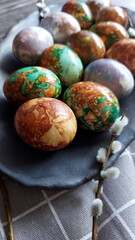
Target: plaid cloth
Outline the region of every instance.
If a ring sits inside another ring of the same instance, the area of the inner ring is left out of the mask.
[[[83,185],[67,191],[61,191],[57,192],[53,191],[46,191],[33,188],[28,188],[24,187],[5,179],[5,181],[8,191],[10,200],[13,219],[13,223],[15,238],[15,240],[87,240],[91,240],[91,232],[92,224],[90,210],[92,200],[95,198],[92,190],[91,181]],[[104,205],[103,213],[99,219],[99,229],[98,240],[135,240],[135,169],[134,165],[135,155],[134,148],[135,150],[135,141],[124,152],[120,157],[115,165],[120,169],[120,177],[116,180],[106,180],[104,184],[104,189],[102,194],[102,198]],[[0,225],[0,240],[5,240],[6,238],[4,232],[7,234],[7,224],[3,204],[3,200],[0,193],[0,216],[1,220]]]

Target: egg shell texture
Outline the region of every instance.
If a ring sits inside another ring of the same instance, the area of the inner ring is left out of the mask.
[[[11,74],[7,80],[5,81],[3,89],[4,91],[5,96],[12,102],[17,104],[21,104],[27,101],[28,100],[39,97],[51,97],[58,98],[61,93],[61,83],[57,76],[51,71],[47,69],[40,67],[27,67],[20,69]]]
[[[80,31],[80,25],[79,23],[74,17],[67,13],[61,12],[54,12],[43,18],[43,19],[41,23],[41,27],[45,28],[46,29],[51,33],[53,37],[55,42],[58,43],[65,43],[67,39],[67,37],[76,32]]]
[[[13,41],[13,46],[12,44],[13,50],[13,54],[14,52],[15,57],[23,63],[29,65],[37,65],[39,62],[42,54],[45,49],[54,44],[53,38],[51,34],[46,30],[40,27],[30,27],[22,30],[16,35]]]
[[[102,8],[106,8],[110,6],[111,6],[111,4],[110,0],[89,0],[86,2],[92,12],[93,18],[96,19],[98,13]]]
[[[69,87],[65,92],[63,97],[64,101],[65,102],[69,105],[75,114],[76,117],[80,126],[88,130],[95,131],[102,131],[106,129],[113,124],[113,123],[119,115],[119,105],[118,101],[116,97],[112,92],[112,91],[100,84],[91,82],[79,82],[81,83],[76,83]]]
[[[66,104],[59,100],[50,98],[39,98],[33,99],[28,101],[22,105],[20,107],[17,111],[15,117],[15,127],[17,132],[22,139],[24,141],[31,146],[40,150],[45,150],[49,151],[56,150],[63,148],[69,144],[74,138],[76,133],[77,127],[76,119],[72,111]]]
[[[66,12],[70,14],[75,17],[78,21],[82,29],[87,29],[92,25],[93,21],[92,13],[91,12],[89,8],[85,3],[81,2],[80,2],[77,0],[73,0],[66,2],[67,3],[63,6],[62,11],[65,12]]]
[[[89,63],[93,61],[104,57],[105,53],[105,46],[101,38],[96,34],[92,32],[85,30],[83,30],[70,36],[67,42],[67,45],[75,51],[81,59],[84,65],[88,65]]]
[[[106,49],[108,49],[116,42],[122,39],[130,38],[129,37],[128,32],[126,30],[123,26],[118,23],[109,21],[107,22],[103,22],[93,25],[90,30],[94,32],[100,36],[104,42],[106,47]]]
[[[114,59],[122,63],[128,67],[134,76],[135,76],[135,39],[124,39],[114,44],[106,53],[106,57],[109,58]]]
[[[64,45],[60,44],[54,44],[54,45],[45,50],[42,56],[40,65],[49,69],[55,73],[60,79],[63,86],[68,86],[72,84],[81,80],[83,72],[83,65],[80,59],[74,51],[68,47]]]
[[[128,16],[125,10],[122,8],[118,6],[110,6],[112,7],[104,8],[101,10],[100,11],[97,16],[96,20],[97,24],[99,22],[111,21],[116,22],[126,27],[127,27],[128,21]]]
[[[89,81],[96,82],[102,84],[112,90],[117,97],[118,98],[120,99],[127,96],[132,92],[134,85],[134,79],[132,74],[128,68],[126,66],[115,60],[109,59],[101,59],[97,60],[88,65],[85,70],[83,80],[85,81]]]

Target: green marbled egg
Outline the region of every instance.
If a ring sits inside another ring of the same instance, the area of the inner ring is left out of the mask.
[[[60,80],[59,79],[53,72],[45,68],[40,67],[36,67],[32,66],[34,67],[26,67],[18,70],[11,74],[7,80],[5,81],[3,90],[5,95],[7,99],[16,104],[21,104],[31,99],[42,97],[47,97],[58,98],[61,93],[61,89],[62,89]]]
[[[88,81],[86,82],[82,82],[76,83],[71,86],[68,87],[65,92],[63,97],[64,101],[73,111],[78,121],[78,125],[81,127],[91,131],[102,131],[106,129],[112,125],[119,115],[119,104],[117,98],[113,93],[113,92],[106,87],[97,83],[96,83]]]
[[[128,33],[124,27],[120,24],[115,22],[108,21],[106,22],[101,22],[94,25],[90,28],[90,31],[92,31],[98,35],[100,36],[100,37],[103,41],[106,47],[106,49],[108,49],[115,43],[122,39],[128,39],[129,37]]]
[[[81,81],[82,76],[83,72],[83,65],[80,58],[78,56],[73,50],[66,46],[61,44],[55,44],[45,50],[42,56],[40,65],[49,69],[55,73],[60,79],[63,86],[69,86],[74,83],[77,82]]]

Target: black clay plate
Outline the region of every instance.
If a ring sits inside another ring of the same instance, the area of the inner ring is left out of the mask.
[[[54,152],[43,152],[32,148],[23,143],[17,135],[14,128],[14,115],[16,110],[5,98],[3,94],[3,84],[7,76],[17,69],[23,67],[13,56],[11,48],[13,39],[17,32],[26,27],[35,25],[35,26],[39,24],[38,16],[38,12],[36,12],[16,25],[8,34],[1,44],[0,49],[0,61],[1,65],[0,82],[0,171],[2,175],[6,175],[23,184],[29,186],[36,186],[41,188],[58,189],[67,189],[81,184],[90,180],[98,175],[99,170],[99,166],[96,162],[95,157],[99,148],[100,147],[107,146],[110,136],[109,131],[101,133],[91,133],[83,130],[79,130],[73,142],[67,147],[61,150]],[[122,143],[122,149],[118,154],[112,155],[108,162],[108,166],[112,166],[123,151],[131,142],[135,137],[135,89],[134,92],[126,99],[121,104],[121,112],[128,108],[127,116],[129,117],[129,125],[125,129],[119,139]],[[127,10],[133,21],[135,24],[135,16],[133,20],[134,13],[128,10]]]

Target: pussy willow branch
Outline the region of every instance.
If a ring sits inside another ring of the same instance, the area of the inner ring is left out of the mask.
[[[5,209],[8,225],[8,232],[9,238],[7,239],[11,240],[15,240],[14,237],[13,228],[12,221],[12,217],[11,213],[9,200],[8,196],[8,192],[7,191],[3,180],[2,179],[1,177],[0,180],[0,189],[2,193],[4,202]]]
[[[103,170],[105,170],[107,162],[109,158],[110,157],[112,144],[115,139],[115,137],[113,134],[110,139],[110,141],[107,149],[106,156],[106,157],[103,163],[101,163],[101,167],[100,172]],[[95,216],[93,216],[92,227],[92,240],[97,240],[98,225],[97,221],[97,217]],[[102,188],[104,181],[104,180],[101,176],[100,174],[99,178],[97,190],[95,194],[95,198],[100,198]],[[125,109],[125,110],[121,118],[122,121],[123,118],[126,114],[128,110],[129,109]]]
[[[108,146],[105,160],[102,164],[101,162],[101,166],[100,173],[103,170],[105,170],[107,162],[111,153],[111,147],[113,142],[115,138],[116,137],[112,135],[110,141],[110,142]],[[98,229],[97,218],[96,216],[93,216],[93,220],[92,231],[92,240],[97,240],[97,233]],[[102,188],[104,180],[101,176],[102,175],[100,175],[98,183],[98,187],[95,195],[95,198],[100,198]]]

